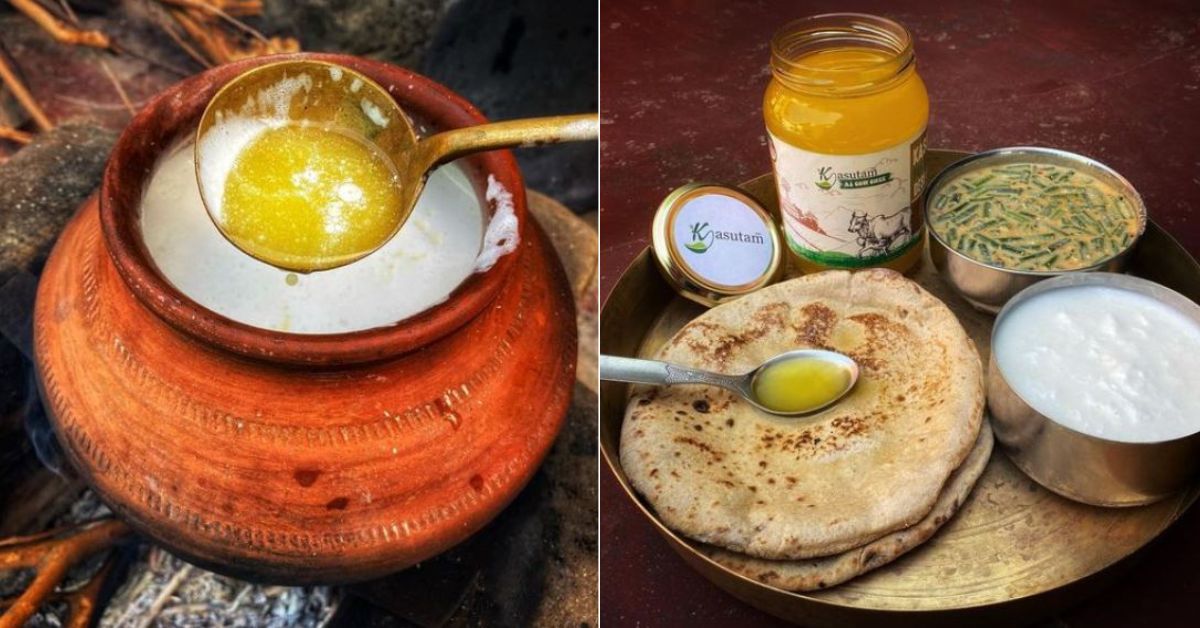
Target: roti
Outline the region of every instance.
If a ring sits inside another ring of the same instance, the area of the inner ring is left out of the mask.
[[[792,349],[817,348],[841,351],[860,365],[860,381],[840,403],[810,418],[786,419],[764,414],[726,390],[705,386],[640,387],[634,390],[622,428],[620,458],[630,482],[669,528],[693,539],[742,554],[779,561],[836,555],[917,523],[929,514],[951,473],[958,468],[973,447],[981,425],[984,394],[980,360],[970,339],[947,306],[913,282],[887,269],[855,272],[828,271],[783,282],[714,308],[684,326],[660,351],[658,359],[729,374],[744,374],[772,356]]]
[[[992,432],[985,422],[973,448],[961,467],[953,473],[930,513],[914,526],[892,533],[865,545],[834,556],[794,561],[775,561],[751,557],[712,547],[701,548],[714,561],[739,574],[777,588],[792,591],[812,591],[834,586],[889,563],[926,541],[952,518],[966,500],[988,464],[993,446]]]

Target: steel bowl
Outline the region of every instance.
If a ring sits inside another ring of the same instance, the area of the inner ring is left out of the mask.
[[[1008,163],[1025,162],[1071,167],[1112,185],[1116,189],[1125,193],[1139,213],[1140,221],[1137,235],[1126,248],[1114,256],[1084,268],[1060,271],[1031,271],[1010,269],[977,261],[952,248],[932,226],[928,226],[930,254],[933,263],[955,290],[976,308],[991,313],[996,313],[1018,292],[1041,280],[1065,274],[1096,271],[1119,272],[1124,270],[1128,258],[1145,230],[1147,219],[1144,201],[1130,182],[1108,166],[1087,157],[1066,151],[1036,147],[1012,147],[996,149],[976,154],[953,163],[932,179],[925,193],[925,206],[929,207],[932,201],[947,183],[967,173],[981,168]]]
[[[1179,490],[1193,477],[1200,460],[1200,431],[1177,439],[1155,442],[1125,442],[1096,437],[1067,427],[1036,410],[1011,388],[995,358],[995,337],[1008,313],[1033,297],[1053,290],[1073,286],[1090,285],[1120,288],[1148,296],[1175,309],[1200,324],[1200,306],[1175,291],[1145,279],[1114,273],[1074,273],[1062,275],[1027,288],[1011,299],[999,313],[992,334],[992,349],[987,372],[987,404],[996,438],[1011,460],[1025,473],[1044,487],[1067,498],[1097,506],[1134,506],[1154,502]]]

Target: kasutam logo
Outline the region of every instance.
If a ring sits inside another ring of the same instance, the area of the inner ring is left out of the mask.
[[[879,172],[877,168],[872,168],[865,170],[849,172],[835,172],[831,166],[824,166],[817,169],[817,179],[814,184],[822,190],[830,190],[836,185],[841,189],[853,189],[869,187],[883,184],[892,180],[892,174],[888,172]]]
[[[764,235],[759,233],[749,233],[737,231],[724,231],[711,229],[708,222],[689,224],[690,234],[690,241],[684,244],[687,249],[698,254],[702,254],[706,252],[719,240],[734,242],[760,245],[766,242]]]
[[[709,223],[705,222],[703,223],[694,223],[690,225],[691,235],[691,242],[685,243],[685,247],[694,252],[700,254],[705,253],[711,246],[714,241],[713,231],[709,229]]]

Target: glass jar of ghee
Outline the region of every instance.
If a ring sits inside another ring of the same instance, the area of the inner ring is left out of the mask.
[[[886,267],[906,273],[920,260],[924,227],[918,200],[926,182],[925,135],[929,112],[928,94],[916,70],[911,36],[900,24],[884,18],[859,14],[825,14],[797,20],[784,26],[772,39],[771,80],[764,98],[764,116],[769,136],[785,237],[799,267],[804,273],[833,268]]]

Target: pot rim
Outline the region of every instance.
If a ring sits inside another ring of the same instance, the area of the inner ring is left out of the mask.
[[[438,128],[455,128],[488,123],[488,119],[464,98],[439,83],[404,68],[348,55],[315,53],[298,53],[251,58],[212,68],[169,87],[144,106],[118,138],[105,169],[99,197],[101,227],[110,256],[125,284],[141,303],[173,328],[203,343],[246,357],[287,365],[352,365],[395,357],[438,340],[471,320],[494,299],[510,274],[518,252],[502,256],[492,268],[469,276],[441,303],[391,325],[362,330],[327,334],[301,334],[264,329],[237,322],[197,303],[172,285],[156,267],[141,235],[139,206],[155,161],[197,122],[209,99],[222,85],[250,68],[286,60],[309,59],[341,64],[365,74],[385,87],[401,107],[427,119]],[[467,158],[475,179],[492,176],[512,194],[513,210],[519,224],[521,240],[526,239],[526,198],[523,180],[511,150],[485,152]],[[495,203],[487,202],[489,216],[496,211]]]

